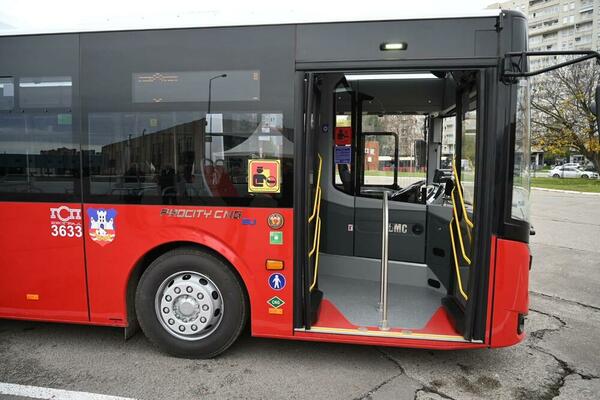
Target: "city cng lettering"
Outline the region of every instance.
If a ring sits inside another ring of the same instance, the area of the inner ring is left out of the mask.
[[[242,218],[242,211],[238,210],[225,210],[219,209],[215,210],[207,209],[189,209],[167,208],[163,208],[160,212],[161,217],[162,216],[177,218],[196,219],[233,219],[237,220]]]

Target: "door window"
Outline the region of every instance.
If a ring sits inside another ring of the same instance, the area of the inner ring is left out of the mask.
[[[476,155],[476,136],[477,120],[476,97],[471,96],[468,109],[462,115],[461,134],[461,138],[460,142],[461,146],[461,155],[460,166],[456,167],[460,169],[460,175],[463,191],[464,200],[466,204],[473,206],[475,189]]]
[[[382,132],[384,133],[371,133],[363,135],[363,180],[361,188],[372,186],[382,186],[398,188],[398,172],[397,168],[398,162],[398,136],[394,133]]]
[[[353,106],[353,90],[342,82],[336,86],[334,94],[335,98],[334,103],[335,120],[334,133],[334,145],[333,149],[334,155],[334,187],[349,194],[354,194],[353,155],[353,131],[354,133],[352,108]]]

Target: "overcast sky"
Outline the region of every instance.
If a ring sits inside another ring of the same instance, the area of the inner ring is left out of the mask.
[[[172,0],[160,2],[133,0],[103,0],[99,1],[77,0],[56,0],[42,1],[20,0],[0,0],[0,32],[43,32],[124,29],[163,27],[201,26],[326,21],[382,19],[404,18],[422,14],[435,16],[476,13],[494,2],[489,0],[426,0],[410,1],[402,0],[364,1],[348,0],[344,2],[321,0],[288,1],[284,0],[217,0],[213,1],[199,0],[194,1]],[[370,7],[357,6],[361,3]]]

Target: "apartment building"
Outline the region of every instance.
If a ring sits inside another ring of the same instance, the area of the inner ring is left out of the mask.
[[[488,8],[497,8],[518,10],[527,15],[529,22],[529,48],[533,51],[582,50],[600,50],[600,0],[513,0],[491,4]],[[540,67],[554,60],[554,57],[540,57],[531,60],[531,69]]]

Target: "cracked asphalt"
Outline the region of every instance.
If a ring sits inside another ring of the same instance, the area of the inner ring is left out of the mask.
[[[533,190],[532,220],[538,234],[531,239],[534,262],[531,274],[530,312],[527,323],[528,339],[512,348],[444,352],[250,338],[247,333],[225,354],[215,360],[183,360],[161,354],[140,333],[125,343],[121,329],[11,321],[0,321],[0,382],[23,384],[146,399],[411,399],[600,399],[600,200],[600,196],[546,192]]]

